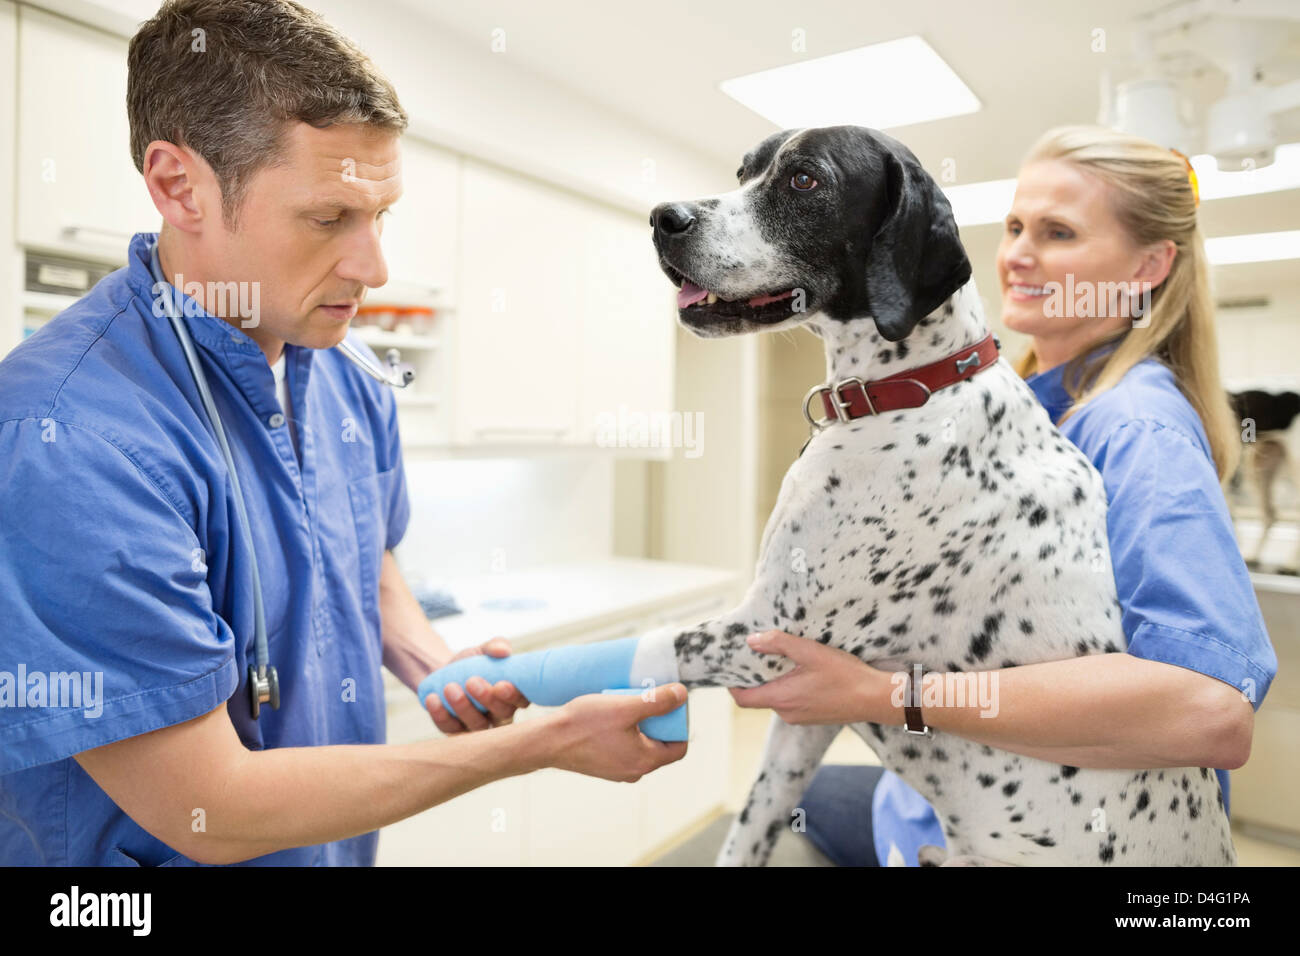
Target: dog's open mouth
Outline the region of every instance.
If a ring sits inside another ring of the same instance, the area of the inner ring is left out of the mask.
[[[791,305],[795,295],[795,289],[762,293],[743,299],[727,299],[697,284],[675,269],[665,263],[665,269],[673,283],[678,285],[677,306],[682,315],[736,317],[759,321],[788,317],[791,313]]]

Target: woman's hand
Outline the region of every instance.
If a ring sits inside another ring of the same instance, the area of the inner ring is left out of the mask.
[[[847,724],[857,722],[902,723],[902,713],[889,702],[890,685],[888,673],[873,668],[847,652],[779,631],[767,631],[749,636],[748,645],[758,653],[783,655],[797,665],[793,670],[769,682],[754,688],[732,688],[730,692],[739,707],[772,708],[787,724]]]
[[[472,677],[466,683],[465,690],[457,683],[448,684],[444,689],[451,711],[444,707],[437,692],[429,694],[424,703],[438,729],[448,735],[473,730],[480,730],[511,723],[517,709],[528,706],[530,702],[510,681],[499,681],[494,686],[481,677]],[[501,658],[509,655],[511,651],[508,641],[498,636],[481,645],[464,649],[444,663],[479,655]],[[466,690],[487,709],[487,714],[481,713],[467,695]]]

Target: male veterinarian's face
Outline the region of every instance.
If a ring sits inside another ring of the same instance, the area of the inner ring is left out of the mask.
[[[1090,284],[1095,298],[1096,289],[1108,289],[1111,283],[1128,282],[1138,274],[1144,256],[1114,215],[1110,190],[1104,183],[1072,164],[1057,159],[1029,163],[1021,170],[1012,207],[1005,219],[996,261],[1002,296],[1002,318],[1007,327],[1032,336],[1098,338],[1130,323],[1124,314],[1098,316],[1099,309],[1076,308],[1080,291]],[[1052,282],[1061,290],[1051,307]],[[1074,299],[1065,293],[1074,288]]]
[[[864,139],[866,132],[854,127],[831,127],[774,133],[744,156],[737,171],[739,189],[691,202],[664,203],[651,212],[654,240],[663,271],[678,288],[679,321],[697,335],[708,337],[792,327],[836,300],[846,275],[861,271],[866,241],[883,212],[884,198],[873,185],[883,180],[883,161]]]
[[[260,282],[261,310],[259,326],[245,330],[261,345],[263,337],[312,348],[329,348],[341,341],[367,289],[387,283],[387,266],[380,246],[384,213],[402,192],[400,145],[397,134],[357,124],[342,124],[320,129],[298,121],[286,131],[282,161],[257,170],[249,182],[233,232],[217,222],[204,239],[209,245],[207,262],[219,264],[218,274]]]

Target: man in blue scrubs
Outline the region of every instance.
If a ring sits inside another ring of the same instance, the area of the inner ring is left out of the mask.
[[[454,715],[430,698],[431,717],[451,737],[386,747],[383,665],[411,688],[452,656],[421,614],[390,553],[407,529],[408,503],[393,395],[334,351],[366,291],[388,280],[380,245],[381,216],[401,193],[399,136],[408,122],[392,88],[360,52],[310,12],[283,2],[225,4],[168,2],[130,43],[128,97],[133,157],[164,223],[161,234],[137,233],[127,263],[0,362],[0,798],[0,864],[178,865],[196,862],[318,865],[373,864],[379,828],[498,778],[552,765],[612,779],[631,779],[682,756],[686,745],[651,742],[636,730],[637,721],[678,707],[686,691],[674,684],[649,703],[637,697],[584,698],[539,720],[509,723],[522,699],[509,684],[468,683],[490,712],[480,716],[458,688],[449,695]],[[253,716],[247,677],[253,653],[254,589],[225,463],[148,265],[155,240],[228,436],[247,506],[265,606],[270,662],[280,675],[280,706]]]

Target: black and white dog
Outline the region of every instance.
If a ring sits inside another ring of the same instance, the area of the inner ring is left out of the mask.
[[[787,474],[763,536],[755,579],[738,608],[692,629],[663,628],[640,639],[636,673],[701,686],[755,686],[789,670],[788,660],[751,651],[746,635],[777,628],[848,651],[879,669],[977,671],[1126,649],[1106,539],[1106,497],[1100,477],[1085,456],[1059,433],[1025,384],[986,341],[989,331],[949,204],[908,148],[875,130],[846,126],[775,133],[743,158],[737,190],[715,197],[658,206],[650,217],[662,268],[679,289],[679,322],[703,337],[809,326],[826,344],[828,386],[814,395],[827,415]],[[1208,769],[1095,770],[1049,763],[949,735],[918,736],[897,725],[853,724],[881,760],[929,800],[941,815],[952,863],[1234,865],[1235,853],[1217,779]],[[760,775],[719,856],[720,864],[763,864],[839,727],[788,725],[774,716]],[[906,370],[927,384],[857,385]]]
[[[1250,567],[1259,568],[1268,537],[1277,517],[1274,493],[1277,478],[1285,471],[1289,470],[1294,486],[1300,490],[1300,393],[1285,391],[1276,394],[1260,390],[1248,390],[1238,393],[1229,393],[1229,398],[1244,429],[1248,423],[1254,426],[1255,441],[1246,443],[1241,466],[1234,477],[1234,484],[1244,475],[1250,479],[1260,506],[1261,516],[1261,531],[1259,539],[1246,560]],[[1284,565],[1277,569],[1284,573],[1300,574],[1300,542],[1288,565]]]

